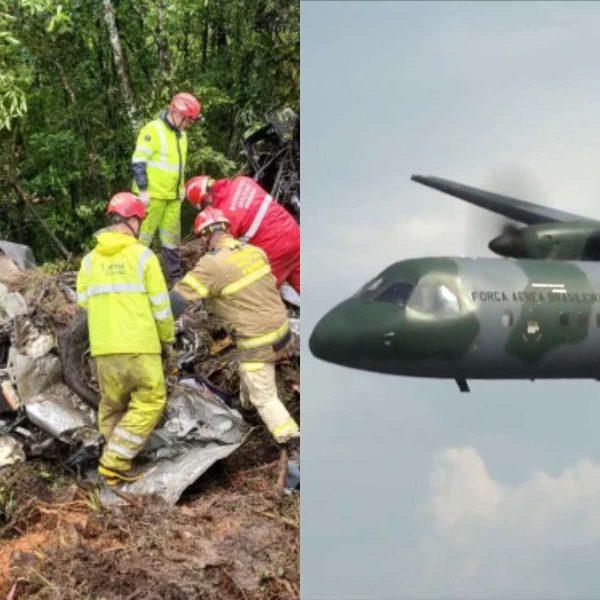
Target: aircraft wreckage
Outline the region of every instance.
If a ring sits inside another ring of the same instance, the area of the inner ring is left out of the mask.
[[[31,250],[25,246],[0,242],[0,467],[32,458],[50,456],[58,445],[66,452],[65,464],[85,478],[94,478],[103,438],[96,428],[96,408],[99,400],[88,350],[85,313],[75,303],[75,272],[53,276],[37,271]],[[145,475],[138,481],[121,486],[118,495],[105,487],[100,495],[104,504],[122,503],[124,494],[159,496],[173,505],[184,490],[216,462],[237,450],[251,434],[252,428],[232,406],[239,387],[235,350],[225,325],[213,320],[201,309],[191,307],[176,323],[179,373],[167,378],[168,403],[162,420],[139,456]],[[294,339],[287,361],[279,366],[278,385],[286,395],[297,393],[299,380],[299,319],[292,313],[289,318]]]

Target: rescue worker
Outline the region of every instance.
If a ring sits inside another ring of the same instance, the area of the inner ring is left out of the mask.
[[[205,299],[207,309],[234,326],[237,347],[240,351],[239,369],[242,407],[247,408],[254,406],[273,437],[278,444],[287,445],[294,454],[298,451],[300,434],[298,426],[278,397],[275,379],[275,363],[279,352],[286,347],[291,338],[286,309],[280,297],[265,253],[259,248],[234,239],[229,231],[230,223],[222,211],[209,206],[197,215],[194,225],[194,234],[207,240],[209,250],[171,291],[171,300],[175,313],[187,303]]]
[[[166,391],[161,354],[170,355],[174,336],[174,323],[166,285],[157,256],[137,240],[146,210],[144,204],[132,193],[122,192],[112,197],[106,210],[111,226],[96,233],[97,245],[83,260],[77,278],[77,301],[87,312],[91,356],[95,359],[101,396],[98,412],[98,427],[106,441],[98,470],[110,486],[137,479],[140,475],[132,468],[132,461],[142,448],[161,416],[166,402]]]
[[[201,106],[199,101],[190,93],[178,93],[173,98],[168,109],[157,118],[144,126],[139,133],[132,159],[132,167],[134,179],[133,190],[147,207],[148,213],[141,230],[140,241],[149,247],[158,228],[163,262],[167,279],[174,281],[184,275],[179,254],[181,201],[184,196],[184,181],[187,152],[187,137],[186,130],[201,117]]]
[[[185,183],[186,199],[199,210],[210,205],[221,210],[230,222],[230,232],[233,237],[261,248],[267,254],[278,288],[286,282],[300,295],[300,229],[294,218],[257,183],[249,177],[239,176],[231,180],[225,179],[215,180],[205,175],[193,177]]]

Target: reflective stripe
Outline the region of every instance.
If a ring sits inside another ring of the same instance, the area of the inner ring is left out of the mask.
[[[268,193],[263,200],[260,207],[255,216],[253,221],[248,229],[244,235],[239,238],[242,241],[247,242],[251,240],[257,232],[262,222],[270,204],[273,199]]]
[[[153,312],[154,317],[157,319],[162,320],[172,316],[172,313],[170,308],[166,308],[164,309],[159,311]]]
[[[263,369],[266,363],[262,362],[240,362],[240,369],[245,372],[258,371]]]
[[[161,304],[165,302],[169,299],[169,295],[168,292],[165,292],[160,294],[152,296],[149,297],[150,301],[153,305],[157,305]]]
[[[119,283],[117,284],[104,284],[88,287],[87,292],[88,297],[108,293],[123,293],[146,292],[145,288],[143,284],[139,283],[134,284],[130,283]]]
[[[163,229],[159,229],[159,235],[162,237],[171,239],[175,241],[178,240],[178,236],[167,230]]]
[[[230,284],[223,287],[220,294],[224,296],[230,295],[237,292],[260,279],[271,272],[271,268],[267,263],[255,271]]]
[[[243,349],[250,349],[273,343],[285,335],[289,329],[289,323],[286,321],[277,329],[266,334],[251,338],[246,338],[238,340],[237,343],[238,348]]]
[[[146,437],[135,434],[130,432],[126,430],[121,427],[117,426],[113,431],[113,435],[115,435],[129,442],[140,445],[145,443]]]
[[[129,459],[133,459],[137,455],[137,451],[129,449],[118,444],[110,440],[106,447],[107,450],[112,451],[122,457]]]
[[[179,165],[174,165],[165,161],[147,161],[148,166],[168,171],[179,172]]]
[[[140,255],[138,259],[137,269],[139,278],[142,282],[144,278],[144,268],[147,261],[153,254],[150,249],[146,248]]]
[[[145,146],[139,146],[135,148],[134,155],[138,152],[142,154],[149,155],[153,154],[153,150]]]
[[[180,240],[179,236],[168,231],[163,229],[159,229],[159,236],[160,242],[162,247],[175,250],[178,249]]]
[[[209,295],[209,289],[203,284],[194,276],[189,272],[180,282],[187,285],[190,287],[200,295],[200,297],[205,297]]]
[[[294,419],[291,417],[283,423],[272,429],[271,433],[272,433],[275,438],[282,437],[293,433],[297,433],[299,429],[297,424]]]
[[[136,156],[132,157],[132,164],[143,163],[143,164],[147,164],[148,162],[147,158],[143,157],[134,157]]]
[[[87,302],[87,294],[85,293],[77,293],[77,301],[79,304]]]
[[[91,267],[91,253],[88,253],[84,258],[82,262],[82,266],[86,272],[89,272]]]

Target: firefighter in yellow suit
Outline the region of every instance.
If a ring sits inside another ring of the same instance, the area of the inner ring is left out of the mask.
[[[237,347],[240,352],[240,372],[241,404],[246,408],[254,406],[276,442],[288,445],[294,452],[298,449],[300,432],[297,424],[278,397],[275,379],[275,361],[279,352],[286,347],[291,338],[286,310],[276,286],[276,282],[265,254],[261,249],[233,238],[229,233],[229,221],[219,209],[208,207],[197,216],[194,226],[195,235],[207,238],[209,250],[171,291],[171,299],[175,311],[189,301],[205,300],[207,310],[216,314],[234,326]]]
[[[77,303],[87,311],[91,355],[95,358],[101,397],[98,414],[98,426],[106,441],[98,470],[110,486],[137,479],[139,475],[132,467],[132,461],[142,448],[161,417],[166,401],[166,389],[161,354],[170,352],[174,338],[174,323],[166,284],[156,255],[138,241],[137,237],[146,212],[144,204],[132,193],[122,192],[110,199],[107,212],[112,225],[96,234],[97,246],[83,258],[77,278]]]
[[[184,196],[184,182],[187,152],[187,129],[195,122],[201,119],[201,103],[191,94],[183,92],[174,96],[167,110],[158,117],[144,126],[139,133],[132,159],[132,168],[134,179],[132,188],[146,206],[148,212],[140,233],[140,241],[149,247],[158,228],[161,252],[167,278],[173,282],[184,275],[179,254],[181,201]]]

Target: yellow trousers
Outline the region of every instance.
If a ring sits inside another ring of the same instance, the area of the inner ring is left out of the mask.
[[[101,397],[98,413],[98,426],[106,442],[100,462],[107,468],[122,471],[131,469],[132,460],[139,452],[158,423],[166,404],[166,389],[162,363],[160,354],[117,354],[100,356],[95,358]]]
[[[177,249],[180,244],[180,229],[181,201],[177,199],[170,200],[156,199],[151,198],[146,217],[143,221],[140,232],[140,242],[149,247],[158,228],[160,243],[162,247],[170,249]]]
[[[277,443],[284,443],[300,435],[299,427],[279,398],[277,392],[275,377],[275,365],[271,362],[258,362],[242,361],[240,365],[240,398],[243,408],[249,408],[253,405],[257,410],[261,418]]]

